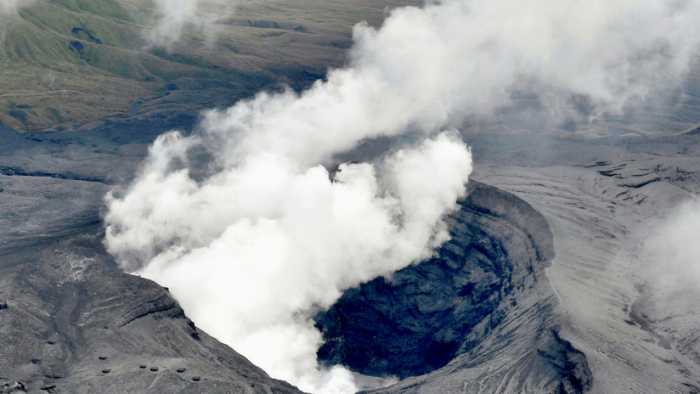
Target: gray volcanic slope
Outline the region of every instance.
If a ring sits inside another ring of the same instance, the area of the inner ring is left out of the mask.
[[[30,392],[41,390],[50,392],[83,393],[151,392],[294,393],[298,391],[286,383],[273,380],[243,357],[196,328],[167,290],[150,281],[124,274],[107,266],[111,264],[100,246],[100,222],[71,223],[80,226],[80,234],[48,235],[34,245],[13,245],[22,248],[27,247],[31,253],[4,254],[0,296],[7,304],[1,312],[0,325],[3,347],[0,369],[3,382],[20,382]]]
[[[667,217],[675,206],[700,194],[700,62],[695,62],[682,89],[654,105],[622,118],[607,118],[595,125],[552,125],[529,97],[515,98],[514,105],[487,119],[473,119],[459,127],[474,153],[476,170],[459,210],[448,217],[452,237],[431,259],[347,291],[332,308],[315,316],[326,342],[317,355],[325,365],[342,364],[362,374],[398,377],[402,380],[373,394],[575,393],[700,394],[700,285],[665,287],[653,277],[665,261],[646,250],[657,222]],[[246,3],[220,26],[222,40],[212,52],[197,35],[188,34],[176,52],[143,49],[140,36],[143,20],[119,12],[128,1],[40,0],[24,10],[0,43],[5,101],[0,107],[0,122],[25,129],[75,130],[19,134],[0,125],[0,392],[5,393],[300,393],[295,387],[272,378],[236,352],[199,329],[168,291],[154,282],[121,272],[103,247],[102,198],[112,188],[129,183],[155,136],[174,127],[190,133],[199,109],[226,106],[265,87],[277,89],[283,80],[299,90],[322,77],[327,66],[343,64],[352,24],[365,18],[378,25],[386,8],[417,2],[364,0],[317,3],[303,0]],[[341,160],[365,160],[411,140],[409,136],[368,141]],[[39,61],[29,63],[20,55],[26,47]]]
[[[340,362],[361,373],[400,376],[404,380],[376,393],[700,393],[698,290],[659,291],[650,278],[655,262],[641,250],[650,233],[649,224],[700,191],[700,132],[685,135],[654,139],[613,138],[584,141],[529,135],[498,136],[464,135],[474,149],[476,169],[468,196],[449,220],[452,238],[433,259],[348,291],[336,305],[316,318],[328,341],[318,355],[326,363]],[[114,185],[130,180],[150,141],[166,128],[191,126],[193,118],[181,118],[178,123],[127,122],[85,132],[19,134],[0,128],[0,364],[0,386],[4,392],[105,393],[135,392],[286,393],[299,392],[288,384],[273,380],[234,351],[198,330],[167,291],[153,282],[119,272],[102,247],[101,198]]]
[[[119,272],[101,246],[100,199],[113,183],[129,178],[143,150],[133,150],[149,140],[138,125],[123,125],[111,131],[55,134],[19,134],[3,130],[4,149],[0,149],[0,197],[0,224],[5,231],[0,235],[0,306],[0,327],[3,357],[0,362],[0,375],[7,391],[20,384],[31,392],[234,392],[296,392],[290,385],[273,380],[235,352],[198,330],[165,289],[150,281]],[[544,217],[515,195],[472,181],[468,198],[462,202],[462,208],[449,219],[454,239],[439,250],[439,257],[396,274],[390,281],[374,281],[378,294],[368,293],[365,301],[379,312],[399,317],[396,326],[367,325],[359,332],[344,333],[347,359],[365,358],[367,349],[384,354],[369,357],[373,364],[356,370],[372,374],[396,374],[407,378],[396,386],[413,392],[462,390],[476,383],[487,392],[496,387],[508,387],[508,392],[583,392],[592,382],[585,356],[561,337],[561,309],[544,272],[554,256],[552,235]],[[340,309],[356,290],[351,290],[328,315]],[[415,379],[409,377],[433,371]],[[366,341],[376,335],[378,341]]]
[[[328,341],[318,354],[325,363],[341,363],[366,374],[400,376],[403,380],[376,393],[700,393],[700,380],[697,292],[658,293],[645,274],[653,263],[639,249],[649,234],[647,223],[668,213],[669,209],[700,191],[700,135],[694,134],[653,140],[601,140],[590,142],[541,137],[529,143],[542,148],[529,153],[521,149],[521,136],[466,137],[475,148],[476,171],[460,210],[448,218],[452,239],[430,260],[347,291],[336,305],[316,318]],[[0,227],[0,383],[5,391],[70,393],[175,392],[242,393],[299,392],[285,383],[273,380],[234,351],[198,330],[167,291],[153,282],[119,272],[102,247],[101,198],[111,185],[130,178],[150,138],[169,125],[121,124],[105,130],[80,133],[17,134],[5,128],[0,135]]]
[[[144,140],[158,132],[159,128],[143,133],[150,125],[129,127],[122,125],[120,135],[108,130],[89,134],[71,133],[60,135],[19,135],[7,129],[0,130],[0,233],[0,388],[2,392],[101,393],[151,393],[176,392],[197,393],[295,393],[300,392],[286,383],[274,380],[237,353],[199,330],[165,289],[151,281],[120,272],[102,246],[103,230],[99,212],[104,194],[112,187],[108,185],[130,176],[144,151]]]
[[[527,201],[547,218],[555,236],[556,257],[548,273],[569,323],[561,335],[585,354],[594,377],[593,393],[700,393],[700,366],[696,355],[700,348],[697,339],[700,316],[697,311],[698,290],[688,291],[680,298],[661,293],[653,295],[646,291],[649,278],[646,274],[653,263],[640,254],[640,248],[654,222],[697,191],[700,184],[700,159],[668,152],[667,156],[649,155],[624,155],[584,167],[502,168],[483,169],[478,177],[515,194]],[[678,144],[678,150],[683,151],[697,147],[697,138],[689,144]]]

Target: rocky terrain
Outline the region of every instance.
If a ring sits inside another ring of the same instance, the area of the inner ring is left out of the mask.
[[[363,374],[402,377],[398,384],[378,392],[533,392],[640,392],[691,393],[699,388],[694,306],[678,304],[673,297],[644,293],[646,262],[638,255],[640,244],[649,233],[644,225],[698,191],[700,135],[695,134],[651,140],[581,142],[539,137],[539,143],[556,149],[512,156],[519,137],[465,136],[475,148],[477,169],[460,210],[449,218],[452,240],[442,247],[435,258],[348,291],[336,305],[316,318],[328,341],[318,354],[327,363],[342,363]],[[0,180],[2,212],[0,315],[4,355],[0,369],[6,391],[20,383],[30,392],[129,392],[193,392],[254,392],[268,388],[273,392],[294,392],[289,385],[275,381],[195,326],[165,289],[152,282],[119,272],[101,245],[101,199],[105,192],[132,174],[144,151],[147,125],[135,123],[88,133],[19,134],[4,129]],[[667,317],[670,306],[675,304],[673,318]]]
[[[101,226],[96,218],[87,217],[45,234],[31,245],[13,243],[9,254],[7,244],[3,245],[2,274],[0,296],[4,300],[0,326],[3,345],[0,365],[3,393],[16,391],[60,393],[157,392],[295,393],[299,391],[286,383],[273,380],[241,356],[198,329],[167,291],[155,283],[118,272],[101,247]],[[16,253],[17,248],[25,249],[29,253]]]
[[[0,363],[0,386],[4,392],[90,393],[99,392],[199,392],[292,393],[298,391],[286,383],[273,380],[243,357],[198,329],[167,290],[153,282],[121,272],[102,246],[103,228],[100,215],[102,195],[124,174],[111,170],[116,163],[125,164],[130,160],[116,153],[128,148],[129,143],[113,146],[114,151],[93,156],[88,154],[97,144],[86,143],[73,135],[69,140],[35,141],[31,136],[4,129],[0,186],[0,273],[0,329],[2,344]],[[141,156],[136,154],[130,165],[121,166],[122,171],[131,172]],[[73,149],[86,154],[79,162],[69,159]],[[28,157],[37,158],[28,166],[22,160]],[[42,163],[40,158],[45,153],[48,160]]]
[[[672,302],[654,310],[649,310],[648,298],[643,291],[650,262],[643,259],[638,252],[653,219],[690,196],[697,187],[697,158],[635,155],[576,168],[555,167],[534,169],[502,168],[484,171],[494,184],[512,192],[529,202],[547,217],[555,235],[555,249],[558,254],[547,273],[571,324],[563,336],[586,355],[596,380],[593,392],[663,392],[684,393],[699,392],[698,364],[687,356],[697,346],[694,342],[680,341],[662,335],[656,328],[676,325],[663,319],[660,309],[673,308]],[[675,318],[697,321],[697,315],[687,308]],[[689,177],[682,180],[668,173],[669,166],[679,173],[689,172]]]
[[[153,282],[121,271],[103,246],[103,197],[108,191],[130,183],[155,136],[174,128],[191,133],[201,109],[227,105],[262,89],[277,89],[285,82],[297,90],[322,77],[327,67],[343,64],[352,24],[364,19],[378,25],[386,7],[412,3],[367,1],[315,3],[313,13],[305,0],[242,3],[233,14],[221,19],[213,42],[201,32],[188,30],[180,44],[167,50],[150,47],[144,42],[153,3],[138,1],[36,0],[6,26],[0,51],[0,205],[0,390],[4,393],[300,393],[294,386],[271,378],[235,351],[199,329],[167,289]],[[473,149],[475,170],[459,209],[448,217],[451,237],[430,259],[346,291],[336,304],[314,316],[326,342],[317,355],[325,366],[341,364],[363,375],[400,378],[399,382],[372,393],[601,393],[700,393],[700,315],[697,286],[663,286],[655,279],[665,262],[647,249],[657,228],[681,203],[695,199],[700,191],[699,67],[694,66],[682,89],[636,112],[590,124],[549,124],[503,111],[492,119],[469,119],[459,126],[464,139]],[[392,144],[381,139],[368,142],[341,160],[365,159]],[[515,102],[529,106],[527,98]]]

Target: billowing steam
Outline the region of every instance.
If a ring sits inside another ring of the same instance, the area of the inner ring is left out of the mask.
[[[471,154],[454,131],[443,131],[469,115],[485,115],[507,104],[513,91],[525,88],[537,92],[554,114],[575,110],[564,105],[571,96],[585,97],[596,113],[621,110],[668,86],[675,86],[685,71],[699,38],[700,3],[680,0],[521,0],[449,0],[420,7],[395,9],[378,30],[361,23],[355,29],[349,67],[334,70],[304,93],[261,94],[226,110],[207,112],[198,131],[187,137],[175,131],[157,138],[140,175],[124,194],[109,194],[106,245],[123,267],[168,286],[199,325],[277,377],[299,385],[304,390],[327,393],[349,393],[357,389],[351,373],[339,367],[320,373],[315,353],[322,340],[309,317],[316,309],[330,306],[345,289],[428,257],[448,237],[442,217],[455,208],[471,170]],[[347,163],[335,168],[332,158],[374,137],[400,135],[409,131],[421,136],[416,142],[388,152],[372,163]]]
[[[235,7],[236,0],[154,0],[156,8],[155,13],[155,27],[147,33],[147,38],[151,44],[168,48],[179,40],[188,28],[196,32],[201,33],[210,40],[215,34],[216,21],[232,13]]]
[[[700,236],[700,200],[692,200],[684,203],[673,210],[669,217],[654,225],[654,230],[645,243],[643,250],[645,257],[649,261],[648,274],[649,282],[656,288],[666,291],[670,289],[682,292],[692,291],[696,292],[700,291],[697,284],[700,283],[700,244],[698,240]]]
[[[320,334],[309,319],[308,312],[315,307],[328,308],[345,289],[378,276],[387,274],[429,256],[431,249],[447,239],[447,232],[440,218],[455,207],[471,169],[469,150],[451,133],[442,133],[412,149],[398,151],[378,164],[344,164],[332,175],[324,168],[259,144],[256,150],[241,152],[242,157],[200,183],[190,178],[186,169],[170,170],[173,161],[185,161],[188,148],[201,142],[198,138],[185,138],[175,133],[159,138],[151,149],[151,158],[143,174],[123,200],[110,199],[108,242],[110,250],[125,264],[139,262],[131,256],[152,256],[149,263],[136,272],[170,287],[194,320],[217,338],[230,345],[276,377],[287,379],[310,391],[320,390],[316,379],[325,379],[329,386],[343,385],[354,391],[350,373],[336,367],[329,376],[317,376],[316,350],[322,343]]]
[[[33,0],[0,0],[0,15],[9,15],[16,14],[20,9],[25,7],[33,2]]]
[[[5,34],[9,25],[12,21],[12,18],[16,17],[21,9],[27,7],[35,1],[33,0],[0,0],[0,41],[4,40]]]

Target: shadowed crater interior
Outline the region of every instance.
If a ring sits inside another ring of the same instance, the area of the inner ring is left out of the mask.
[[[357,372],[377,376],[393,375],[402,378],[429,373],[445,366],[458,356],[468,353],[488,338],[517,307],[519,300],[526,298],[539,281],[547,281],[543,271],[554,257],[553,238],[546,220],[528,204],[513,195],[472,180],[469,185],[469,194],[460,204],[460,209],[447,218],[452,238],[437,251],[435,257],[397,272],[391,278],[379,278],[345,292],[334,306],[316,316],[316,325],[322,332],[326,342],[318,352],[318,359],[326,365],[342,364]],[[545,335],[550,330],[544,322],[538,329]],[[503,341],[508,341],[507,335],[495,334]],[[543,307],[542,313],[551,313]],[[568,362],[563,355],[562,363]],[[547,341],[553,344],[556,338]]]

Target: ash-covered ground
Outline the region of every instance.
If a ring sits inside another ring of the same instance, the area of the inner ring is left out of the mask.
[[[489,393],[494,392],[692,393],[700,388],[695,303],[686,301],[700,296],[684,291],[685,303],[670,289],[660,289],[647,273],[663,262],[645,257],[641,246],[653,231],[650,226],[700,189],[700,135],[693,133],[672,137],[574,141],[548,136],[463,135],[474,148],[476,171],[460,210],[449,218],[452,240],[441,247],[435,258],[347,291],[335,306],[315,318],[327,341],[318,358],[328,364],[341,363],[362,374],[403,378],[400,382],[379,392]],[[103,247],[101,213],[104,193],[133,176],[151,138],[174,124],[123,123],[87,132],[21,134],[3,128],[0,156],[0,223],[3,229],[0,240],[0,327],[3,357],[0,363],[3,390],[37,392],[292,392],[296,389],[270,378],[232,350],[199,330],[164,287],[119,271]]]
[[[413,1],[294,2],[244,2],[234,15],[218,0],[198,1],[181,26],[158,25],[174,11],[168,1],[104,0],[0,1],[0,147],[0,390],[4,393],[300,393],[293,385],[273,378],[233,349],[202,330],[176,291],[122,270],[105,245],[106,194],[134,185],[152,142],[161,134],[177,128],[183,135],[171,138],[211,154],[189,168],[192,190],[202,186],[221,170],[235,175],[241,140],[252,153],[283,152],[282,158],[300,155],[290,171],[312,165],[328,178],[342,171],[339,163],[377,163],[401,148],[417,143],[435,128],[457,130],[444,138],[469,156],[459,137],[470,147],[474,166],[461,166],[468,191],[444,220],[450,237],[428,259],[346,289],[332,306],[316,307],[304,326],[324,338],[316,357],[323,367],[343,366],[354,373],[356,388],[375,393],[601,393],[700,393],[700,267],[696,266],[700,179],[700,68],[694,53],[697,5],[669,1],[640,13],[626,1],[606,9],[551,7],[533,1],[521,9],[501,1],[499,13],[442,2],[391,14],[395,7],[419,4]],[[201,111],[229,106],[260,91],[281,92],[233,107],[240,114]],[[585,15],[603,22],[587,25],[550,23],[561,15]],[[530,44],[550,41],[532,39],[519,31],[551,39],[552,49]],[[402,221],[405,211],[388,210],[389,224]],[[238,135],[251,130],[269,138],[247,141]],[[351,27],[364,19],[370,22],[356,28],[357,45],[352,51]],[[285,198],[278,198],[273,212],[285,211]],[[202,206],[219,207],[218,200],[204,197]],[[592,39],[577,41],[556,29],[571,27],[572,37]],[[390,17],[388,29],[371,30]],[[476,27],[471,37],[463,31],[464,24]],[[169,249],[178,237],[154,248]],[[522,23],[525,12],[539,23]],[[373,202],[391,193],[380,189]],[[217,271],[199,278],[226,277]],[[276,127],[301,118],[292,128]],[[293,93],[314,86],[307,95]]]

